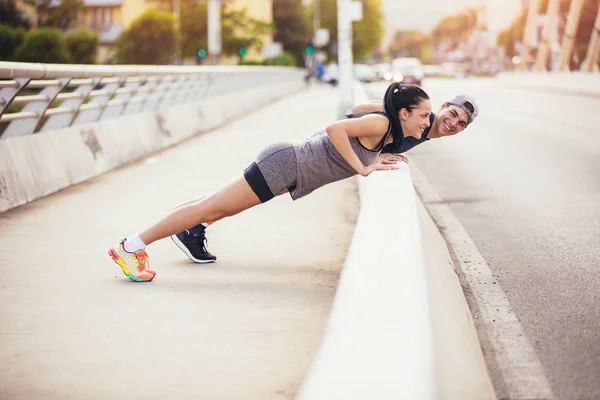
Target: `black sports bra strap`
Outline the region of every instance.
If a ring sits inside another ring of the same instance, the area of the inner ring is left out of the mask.
[[[371,112],[366,113],[369,114],[377,114],[385,116],[388,120],[388,129],[386,133],[382,139],[378,144],[373,150],[374,151],[381,151],[385,145],[385,144],[389,137],[392,132],[392,122],[390,118],[385,112],[379,111],[373,111]]]

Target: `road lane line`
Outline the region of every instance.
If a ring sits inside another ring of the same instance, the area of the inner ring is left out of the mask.
[[[448,245],[455,254],[455,259],[467,283],[478,306],[482,325],[486,331],[494,351],[497,364],[509,399],[554,399],[553,395],[540,362],[516,315],[511,306],[506,295],[470,236],[465,229],[429,183],[414,161],[410,160],[410,168],[415,188],[432,218],[439,227],[443,227],[443,235]]]

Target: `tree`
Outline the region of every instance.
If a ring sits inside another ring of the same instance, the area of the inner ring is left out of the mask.
[[[240,54],[240,49],[248,50],[251,48],[259,48],[264,44],[261,37],[272,31],[272,25],[266,22],[248,16],[247,8],[239,9],[230,9],[226,3],[222,11],[222,37],[223,53],[227,55],[240,55],[242,58],[244,54]]]
[[[389,52],[394,58],[401,57],[416,57],[420,59],[424,62],[427,62],[431,54],[431,38],[427,35],[417,30],[397,30],[389,46]]]
[[[506,55],[511,58],[517,54],[517,50],[515,47],[515,43],[521,43],[523,38],[526,18],[527,16],[526,12],[521,12],[521,13],[511,24],[511,25],[504,30],[500,32],[497,38],[497,44],[503,48]]]
[[[71,55],[72,62],[82,64],[94,64],[95,62],[98,45],[99,34],[96,32],[85,29],[77,29],[68,32],[65,36],[66,44],[68,50]]]
[[[59,63],[69,63],[71,59],[62,33],[58,28],[41,28],[30,31],[26,34],[23,43],[17,49],[14,56],[15,61],[28,62]]]
[[[182,0],[180,4],[181,13],[181,23],[182,57],[194,57],[200,48],[207,49],[208,37],[207,17],[208,19],[207,3],[201,3],[194,0]]]
[[[178,50],[178,43],[173,16],[168,13],[151,10],[147,10],[134,20],[128,29],[122,32],[117,41],[116,47],[118,63],[126,64],[170,64],[176,57]]]
[[[0,25],[6,25],[14,27],[22,27],[28,30],[30,26],[30,22],[24,12],[20,11],[17,7],[16,0],[0,0]]]
[[[284,50],[293,54],[296,61],[296,65],[303,59],[306,46],[311,36],[310,30],[308,26],[306,13],[300,2],[296,0],[273,0],[273,21],[275,30],[274,41],[282,43]]]
[[[64,31],[67,30],[76,24],[78,14],[80,13],[84,6],[83,0],[62,0],[59,6],[54,8],[49,9],[47,18],[42,25],[57,27]]]
[[[14,28],[10,26],[6,25],[0,25],[0,60],[11,60],[16,50],[23,41],[25,34],[25,29],[22,27]]]
[[[478,13],[476,9],[471,8],[458,14],[445,17],[435,26],[431,34],[433,43],[438,44],[445,42],[453,43],[455,44],[463,40],[475,29],[479,28]]]
[[[363,16],[362,20],[353,23],[353,52],[354,58],[358,61],[371,57],[374,50],[379,47],[384,35],[383,16],[381,0],[362,0],[363,4]]]
[[[353,57],[357,61],[367,58],[373,54],[380,45],[384,34],[383,19],[381,0],[362,0],[363,6],[363,19],[353,23]],[[327,51],[331,57],[336,55],[337,50],[337,0],[320,0],[321,10],[321,26],[329,30],[331,39],[331,44]]]

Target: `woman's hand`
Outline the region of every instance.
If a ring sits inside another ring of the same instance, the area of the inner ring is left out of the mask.
[[[399,168],[395,165],[395,162],[391,164],[389,163],[384,163],[382,160],[378,159],[375,163],[365,167],[361,173],[362,176],[368,176],[371,172],[381,170],[396,170]]]
[[[409,162],[408,158],[402,154],[398,153],[384,153],[379,155],[379,159],[385,164],[394,164],[398,161],[401,161],[407,163]]]

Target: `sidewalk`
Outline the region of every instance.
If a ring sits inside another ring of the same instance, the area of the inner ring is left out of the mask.
[[[358,198],[354,179],[320,189],[307,198],[294,203],[286,195],[213,226],[208,231],[209,249],[220,258],[216,264],[193,265],[168,239],[150,246],[151,266],[159,273],[153,283],[137,284],[129,281],[107,255],[107,249],[123,236],[140,231],[180,202],[205,194],[245,168],[263,146],[275,140],[302,139],[333,122],[337,112],[338,91],[325,86],[298,93],[232,123],[142,161],[0,215],[0,398],[15,399],[283,399],[293,398],[319,344],[358,210]]]

